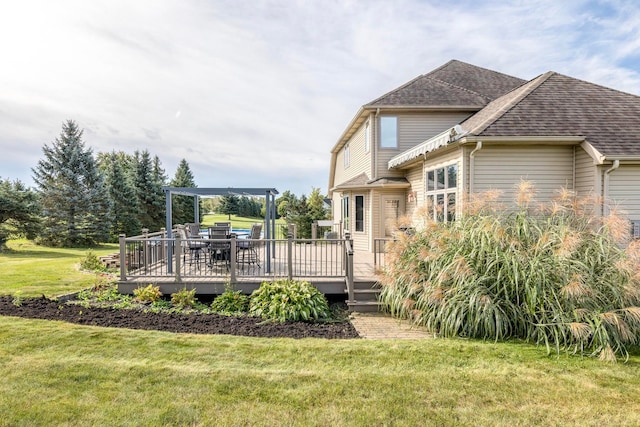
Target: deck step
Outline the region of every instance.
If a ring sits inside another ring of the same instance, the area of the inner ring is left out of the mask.
[[[346,301],[350,311],[365,312],[375,312],[380,311],[381,304],[378,301],[378,297],[381,291],[379,284],[375,281],[370,281],[358,281],[354,282],[353,299],[354,300]],[[346,288],[344,293],[348,294],[348,290]]]
[[[377,301],[359,301],[347,301],[347,306],[348,304],[349,311],[362,312],[377,312],[381,311],[382,305]]]

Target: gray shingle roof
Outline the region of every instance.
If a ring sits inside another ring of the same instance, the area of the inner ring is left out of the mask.
[[[492,100],[523,84],[525,80],[455,60],[452,60],[427,74],[418,77],[365,105],[365,107],[386,106],[468,106],[483,107]]]
[[[463,129],[473,135],[482,136],[583,136],[601,153],[606,156],[627,155],[640,155],[640,97],[549,71],[505,95],[495,100],[462,124]]]

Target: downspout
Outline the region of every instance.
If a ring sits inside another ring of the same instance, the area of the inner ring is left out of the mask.
[[[576,147],[574,144],[573,148],[572,167],[572,189],[575,193],[576,189]]]
[[[477,141],[475,149],[470,153],[469,177],[469,195],[473,194],[474,188],[474,181],[475,161],[475,155],[477,151],[481,150],[483,145],[482,141]]]
[[[378,140],[379,130],[379,124],[378,119],[380,108],[377,108],[374,118],[374,126],[371,128],[374,129],[375,134],[371,141],[373,146],[372,148],[374,153],[373,158],[374,156],[373,173],[373,180],[376,180],[378,176],[377,163]]]
[[[603,201],[603,215],[605,216],[609,214],[607,207],[608,200],[609,196],[609,177],[610,173],[619,168],[620,164],[620,160],[614,160],[611,168],[610,168],[604,172],[604,178]]]

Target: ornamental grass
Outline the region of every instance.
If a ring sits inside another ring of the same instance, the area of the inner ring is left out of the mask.
[[[496,203],[498,193],[485,194],[467,203],[467,209],[456,222],[437,223],[426,220],[414,235],[401,235],[390,247],[382,279],[381,300],[392,315],[409,319],[445,337],[463,336],[491,340],[519,339],[545,345],[548,351],[594,356],[607,361],[627,358],[629,348],[640,342],[640,240],[630,241],[629,222],[613,210],[606,218],[594,216],[595,201],[578,198],[567,190],[560,191],[556,199],[542,206],[535,204],[533,185],[523,181],[517,194],[515,208],[505,209]]]

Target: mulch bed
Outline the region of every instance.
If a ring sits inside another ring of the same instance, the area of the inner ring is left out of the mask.
[[[219,334],[258,337],[299,338],[320,338],[335,339],[358,338],[358,333],[349,321],[330,323],[289,322],[283,323],[265,322],[261,319],[249,317],[234,317],[211,314],[155,313],[134,309],[124,309],[118,310],[110,308],[85,307],[67,304],[45,298],[25,298],[20,306],[13,305],[13,296],[0,296],[0,315],[26,318],[64,321],[84,325],[164,331],[182,333],[211,334]]]

